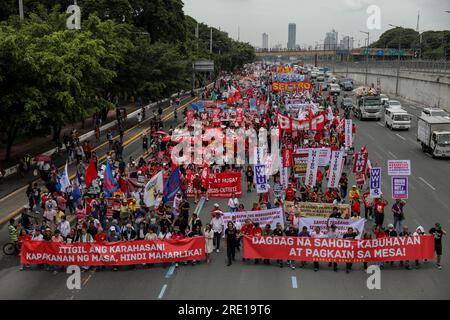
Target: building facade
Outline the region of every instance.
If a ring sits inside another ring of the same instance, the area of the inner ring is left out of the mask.
[[[288,26],[288,39],[287,48],[292,50],[295,49],[296,49],[296,24],[294,23],[290,23]]]
[[[264,50],[268,50],[269,48],[269,35],[267,33],[263,33],[262,36],[262,49]]]
[[[327,32],[326,35],[324,42],[324,50],[334,50],[338,49],[338,34],[334,29],[330,32]]]

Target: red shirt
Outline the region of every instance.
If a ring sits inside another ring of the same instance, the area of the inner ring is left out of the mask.
[[[376,199],[375,204],[375,212],[378,213],[384,214],[384,209],[386,206],[387,205],[383,202],[380,202],[379,199]]]
[[[106,233],[97,233],[94,238],[95,242],[101,243],[106,242]]]
[[[360,203],[358,201],[354,202],[351,206],[352,210],[352,212],[358,213],[359,215],[360,211]]]
[[[286,201],[293,201],[296,193],[296,190],[291,187],[288,187],[285,191],[286,197]]]
[[[240,232],[246,235],[251,235],[252,233],[253,228],[253,224],[249,224],[249,225],[246,224],[242,226],[240,231],[242,231]]]
[[[256,227],[252,229],[251,234],[253,236],[259,237],[262,236],[263,231],[262,230],[260,227],[256,228]]]

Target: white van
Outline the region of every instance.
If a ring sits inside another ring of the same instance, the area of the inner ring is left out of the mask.
[[[394,108],[396,109],[393,109],[389,108],[385,110],[385,125],[386,127],[392,129],[390,130],[398,129],[409,130],[411,126],[411,115],[408,114],[406,110]]]

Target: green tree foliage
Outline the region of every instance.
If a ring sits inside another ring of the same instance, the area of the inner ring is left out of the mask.
[[[371,47],[378,48],[399,48],[399,44],[402,49],[411,49],[421,53],[422,58],[427,59],[439,60],[440,59],[450,59],[450,31],[427,31],[422,33],[421,35],[413,29],[395,28],[387,31],[381,35],[379,40],[371,45]]]
[[[19,21],[17,0],[2,0],[0,4],[0,85],[1,138],[6,142],[6,159],[9,159],[11,147],[18,135],[32,133],[36,127],[52,130],[56,142],[64,125],[80,121],[97,111],[112,107],[115,96],[127,97],[132,95],[155,101],[181,90],[190,88],[192,62],[198,59],[211,59],[215,61],[217,71],[232,70],[254,60],[254,50],[252,46],[232,40],[227,33],[213,28],[213,53],[209,52],[210,27],[201,23],[199,40],[194,35],[198,21],[183,14],[183,2],[179,0],[78,0],[82,13],[82,30],[67,30],[66,25],[66,9],[74,0],[24,0],[25,21]]]

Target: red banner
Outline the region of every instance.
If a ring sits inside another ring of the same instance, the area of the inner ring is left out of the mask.
[[[234,192],[238,198],[242,195],[242,180],[240,172],[226,172],[222,173],[209,173],[209,181],[208,198],[230,198]],[[187,176],[188,182],[188,187],[187,191],[188,197],[194,197],[193,186],[193,181],[196,176],[188,172]]]
[[[195,260],[200,260],[205,258],[205,237],[196,237],[188,239],[176,240],[133,241],[110,243],[85,243],[65,244],[43,241],[24,241],[21,254],[21,264],[42,264],[66,266],[70,265],[93,266],[132,265],[147,263],[154,263],[173,262]]]
[[[324,113],[319,114],[312,118],[311,121],[309,119],[305,120],[299,120],[276,113],[278,126],[280,130],[291,131],[317,130],[323,130],[325,126],[326,118]]]
[[[374,262],[397,261],[431,259],[434,257],[434,237],[430,235],[416,237],[384,238],[369,240],[351,240],[341,239],[319,238],[281,237],[244,237],[244,258],[251,259],[273,259],[307,261],[330,262],[347,262],[351,263]]]
[[[282,163],[284,168],[291,168],[293,165],[293,153],[292,149],[283,149],[282,154]]]
[[[357,174],[360,173],[365,173],[367,168],[368,157],[368,153],[359,153],[355,155],[353,170],[353,173]]]
[[[282,91],[291,89],[296,90],[312,90],[312,83],[309,81],[304,81],[302,82],[292,82],[286,83],[274,82],[272,85],[272,90],[275,91]]]

